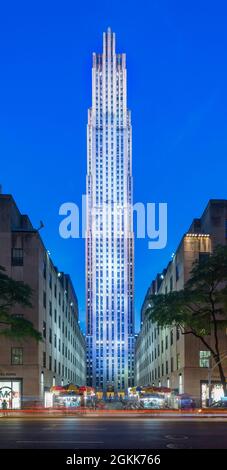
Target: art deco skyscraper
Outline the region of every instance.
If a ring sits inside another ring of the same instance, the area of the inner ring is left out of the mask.
[[[103,35],[103,54],[93,54],[92,82],[92,106],[88,112],[87,141],[87,216],[86,239],[86,286],[87,330],[87,366],[88,384],[104,391],[111,390],[125,390],[133,384],[134,358],[134,241],[132,211],[132,166],[131,121],[130,112],[127,108],[127,84],[126,55],[115,53],[115,35],[109,28]]]

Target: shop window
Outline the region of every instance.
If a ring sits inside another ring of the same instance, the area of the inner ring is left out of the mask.
[[[11,348],[11,364],[14,365],[23,365],[23,348]]]
[[[11,409],[19,409],[21,406],[21,380],[10,380],[0,379],[0,409],[4,408],[3,407],[3,402],[6,402],[6,409],[10,408]]]

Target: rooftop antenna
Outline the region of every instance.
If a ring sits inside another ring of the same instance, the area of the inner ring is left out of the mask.
[[[40,220],[40,225],[38,229],[36,230],[39,231],[43,228],[44,228],[44,223],[41,221]]]

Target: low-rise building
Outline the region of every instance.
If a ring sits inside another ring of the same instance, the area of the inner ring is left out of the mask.
[[[136,342],[135,363],[136,385],[145,385],[166,386],[176,390],[179,394],[188,393],[205,406],[208,396],[208,375],[210,364],[210,352],[206,350],[201,341],[191,334],[183,335],[179,328],[160,328],[148,318],[146,311],[149,304],[149,294],[157,295],[183,289],[190,276],[191,269],[195,260],[201,259],[209,254],[217,244],[227,245],[227,201],[219,200],[211,200],[200,219],[194,219],[188,231],[183,237],[177,250],[167,267],[151,284],[146,295],[141,311],[141,330]],[[215,400],[222,394],[218,371],[215,367],[212,376],[212,395]],[[219,331],[221,351],[227,351],[227,338],[225,329]],[[226,366],[225,370],[227,376],[227,360],[225,361]],[[209,337],[205,339],[210,341]]]
[[[13,279],[23,281],[32,288],[32,308],[24,308],[16,305],[11,312],[15,315],[22,315],[33,323],[34,327],[42,333],[43,341],[38,342],[31,338],[21,341],[1,337],[0,348],[0,406],[2,399],[8,397],[8,405],[14,407],[20,407],[35,400],[43,403],[45,392],[49,391],[52,385],[59,385],[71,383],[85,386],[86,380],[86,351],[85,338],[79,326],[77,297],[70,277],[57,269],[43,243],[38,230],[33,227],[27,215],[22,215],[11,195],[4,195],[0,194],[0,264]]]

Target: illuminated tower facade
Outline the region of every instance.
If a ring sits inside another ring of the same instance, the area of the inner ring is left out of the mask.
[[[125,54],[117,54],[115,50],[115,35],[109,28],[103,35],[103,52],[99,54],[93,53],[92,84],[92,106],[88,112],[87,139],[87,181],[86,262],[87,355],[87,383],[103,391],[124,391],[133,384],[134,362],[134,242],[132,208],[132,136],[130,112],[127,108],[127,75]]]

